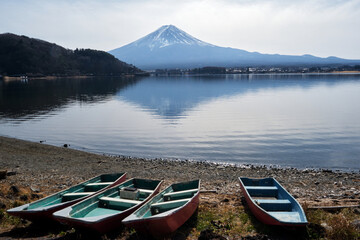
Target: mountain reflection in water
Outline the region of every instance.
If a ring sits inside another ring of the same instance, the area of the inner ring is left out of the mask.
[[[110,78],[89,78],[85,79],[62,79],[46,80],[40,79],[34,80],[20,81],[0,82],[0,117],[15,119],[27,120],[27,117],[31,116],[46,115],[53,111],[66,107],[67,104],[77,101],[86,104],[91,104],[105,101],[109,99],[118,92],[130,85],[134,84],[139,80],[132,78],[128,79]]]
[[[238,75],[182,77],[109,78],[39,80],[0,82],[0,134],[34,141],[45,140],[48,144],[59,145],[70,143],[72,147],[94,152],[146,157],[162,157],[234,163],[275,164],[283,166],[337,168],[344,169],[348,168],[359,169],[358,160],[360,153],[360,109],[357,105],[360,100],[360,75]]]

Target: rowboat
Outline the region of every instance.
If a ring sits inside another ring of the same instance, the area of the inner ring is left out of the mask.
[[[122,221],[127,226],[133,228],[137,231],[147,235],[160,236],[164,236],[173,232],[186,222],[194,213],[199,204],[199,198],[200,180],[190,181],[173,184],[164,190],[143,206]]]
[[[67,207],[107,189],[117,185],[126,180],[126,173],[115,173],[113,174],[105,174],[97,176],[91,179],[54,194],[31,203],[25,204],[24,205],[7,210],[7,212],[11,215],[34,221],[39,221],[52,219],[52,214],[55,212]]]
[[[121,221],[148,201],[158,193],[161,185],[163,181],[157,180],[152,180],[135,178],[126,181],[118,186],[114,187],[76,204],[54,213],[55,219],[62,223],[73,227],[82,228],[88,230],[94,230],[100,233],[105,233],[115,229],[121,226]]]
[[[305,226],[307,222],[306,216],[300,204],[273,178],[254,179],[250,178],[240,177],[240,186],[249,207],[252,212],[257,219],[265,224],[272,225],[289,226],[293,227],[298,226]]]

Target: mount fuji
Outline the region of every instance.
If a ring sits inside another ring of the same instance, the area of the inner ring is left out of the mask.
[[[321,58],[310,55],[294,56],[290,55],[268,54],[263,54],[256,52],[250,52],[243,50],[216,46],[198,39],[172,25],[166,25],[138,40],[119,48],[109,51],[109,53],[121,60],[146,70],[173,68],[193,68],[209,66],[227,67],[256,66],[264,65],[268,66],[291,65],[310,65],[341,64],[359,64],[360,60],[348,60],[335,57]]]

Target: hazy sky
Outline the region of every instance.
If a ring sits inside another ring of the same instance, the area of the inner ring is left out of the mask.
[[[188,0],[69,0],[0,0],[0,33],[9,32],[41,39],[59,44],[67,48],[90,48],[108,51],[136,40],[155,30],[163,25],[172,24],[199,39],[216,45],[266,53],[292,54],[296,55],[311,54],[322,57],[333,56],[356,59],[360,59],[360,0],[207,0],[200,1]]]

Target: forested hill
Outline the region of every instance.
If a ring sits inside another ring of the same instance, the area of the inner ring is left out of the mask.
[[[137,73],[142,71],[135,67],[117,59],[112,55],[103,51],[84,49],[69,50],[55,44],[40,40],[8,33],[0,34],[0,75],[5,75],[9,76],[14,75],[40,75],[52,76],[50,75],[66,76],[83,75],[112,76]]]

